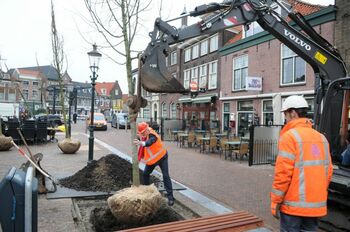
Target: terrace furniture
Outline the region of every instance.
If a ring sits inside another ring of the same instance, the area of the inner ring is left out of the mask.
[[[12,137],[13,141],[16,143],[18,143],[21,139],[19,134],[17,128],[20,128],[19,122],[17,121],[8,121],[7,124],[7,129],[8,127],[7,134],[8,136]]]
[[[47,140],[48,131],[47,127],[48,125],[47,121],[39,121],[37,122],[36,133],[36,142],[45,142],[46,144]]]
[[[21,128],[22,133],[26,141],[31,141],[34,145],[35,137],[36,126],[35,123],[36,123],[35,120],[25,120],[22,125]]]

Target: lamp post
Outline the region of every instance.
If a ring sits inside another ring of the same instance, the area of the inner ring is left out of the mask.
[[[93,159],[94,138],[94,104],[95,98],[94,100],[95,94],[95,82],[98,76],[97,74],[99,62],[102,55],[97,51],[97,46],[95,43],[93,46],[93,50],[87,53],[89,57],[90,67],[90,68],[92,72],[92,76],[90,76],[92,83],[91,82],[92,85],[91,108],[90,123],[89,128],[90,132],[89,141],[89,147],[88,162],[91,162]]]

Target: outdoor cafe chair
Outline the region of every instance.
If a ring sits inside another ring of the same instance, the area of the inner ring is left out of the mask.
[[[191,131],[188,135],[187,142],[187,147],[192,147],[194,145],[195,141],[195,134],[192,132]]]
[[[219,147],[219,151],[220,157],[221,159],[221,154],[222,154],[224,153],[226,157],[227,146],[226,142],[229,140],[226,138],[221,138],[220,140]]]
[[[8,128],[7,133],[8,136],[12,137],[13,141],[17,143],[19,143],[21,140],[20,136],[18,132],[17,128],[21,127],[20,126],[18,121],[8,121],[7,124]]]
[[[229,157],[232,162],[233,159],[232,154],[235,149],[237,149],[238,146],[239,148],[241,138],[239,137],[232,137],[228,139],[228,142],[237,142],[237,145],[230,145],[226,143],[225,156],[225,160]]]
[[[197,134],[195,137],[195,148],[199,147],[200,149],[201,143],[201,139],[202,141],[203,135],[201,134]]]
[[[211,136],[208,141],[205,141],[208,143],[204,143],[203,150],[203,154],[207,149],[208,151],[209,152],[214,152],[212,151],[216,150],[217,146],[217,138],[215,136]]]
[[[48,125],[47,121],[39,121],[37,122],[36,135],[36,140],[37,144],[39,142],[45,142],[46,144],[47,140],[48,131],[47,127]]]
[[[234,155],[235,153],[236,159],[240,158],[238,159],[242,160],[244,156],[248,155],[249,151],[249,143],[247,141],[241,140],[241,142],[239,148],[240,149],[234,150],[233,151]]]
[[[33,120],[25,120],[23,123],[22,127],[21,125],[21,130],[25,139],[26,140],[31,141],[34,145],[35,139],[35,132],[36,130],[35,125],[35,121]]]

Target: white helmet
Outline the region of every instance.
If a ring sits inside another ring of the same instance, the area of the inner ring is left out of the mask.
[[[308,104],[304,97],[296,95],[292,95],[292,96],[287,97],[283,103],[282,106],[281,112],[283,112],[289,109],[293,108],[297,109],[302,108],[308,108]]]

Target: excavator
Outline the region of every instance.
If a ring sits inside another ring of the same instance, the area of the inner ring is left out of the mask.
[[[256,22],[265,30],[287,46],[311,66],[315,74],[314,128],[326,136],[330,144],[333,161],[337,161],[345,147],[344,140],[348,127],[347,116],[348,102],[345,97],[350,87],[350,77],[347,77],[347,72],[345,64],[337,49],[314,30],[301,14],[292,10],[290,6],[279,0],[227,0],[220,3],[213,3],[197,6],[194,10],[175,19],[189,16],[194,17],[201,16],[201,21],[192,25],[180,28],[179,29],[169,24],[173,19],[164,22],[160,17],[155,20],[153,31],[149,33],[150,41],[140,57],[139,66],[139,85],[149,92],[162,93],[189,93],[178,80],[172,77],[165,64],[165,59],[170,50],[170,45],[180,43],[192,38],[206,34],[213,34],[228,28],[241,25],[248,29],[251,23]],[[335,170],[329,190],[331,200],[349,208],[350,202],[350,169],[341,167]],[[286,16],[298,26],[301,30],[296,29],[288,24]],[[286,15],[282,16],[275,10],[278,5]]]

